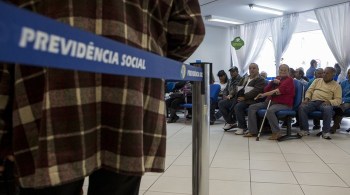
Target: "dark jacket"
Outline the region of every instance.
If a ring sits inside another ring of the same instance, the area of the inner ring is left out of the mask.
[[[259,76],[259,77],[256,78],[249,82],[248,86],[254,87],[252,90],[247,93],[244,94],[244,91],[240,90],[241,91],[237,93],[237,97],[242,97],[242,95],[245,99],[244,101],[248,104],[253,104],[258,102],[253,99],[260,93],[263,93],[265,85],[265,79]],[[249,78],[247,75],[246,77],[242,78],[237,86],[245,86]]]
[[[225,88],[223,92],[223,95],[227,96],[228,95],[235,96],[235,95],[237,91],[237,86],[240,81],[243,78],[239,75],[235,78],[231,78]]]

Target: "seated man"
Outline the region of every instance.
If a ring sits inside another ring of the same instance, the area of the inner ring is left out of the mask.
[[[314,81],[306,92],[304,100],[300,106],[298,113],[299,113],[300,129],[299,135],[303,136],[304,135],[309,135],[308,113],[313,112],[311,111],[319,110],[323,112],[323,118],[322,137],[325,139],[331,139],[329,132],[330,132],[330,124],[332,119],[333,111],[333,106],[339,106],[341,103],[341,87],[337,82],[333,80],[333,78],[336,72],[333,67],[325,67],[324,74],[323,78],[319,78],[314,80]]]
[[[280,129],[277,117],[275,113],[281,110],[289,109],[293,106],[293,102],[295,93],[293,78],[289,77],[289,66],[285,64],[281,64],[279,68],[279,76],[275,79],[271,81],[264,89],[264,93],[260,94],[255,98],[261,98],[268,97],[264,102],[257,103],[249,106],[248,117],[248,126],[249,132],[243,136],[246,137],[251,137],[256,136],[258,132],[257,117],[256,112],[260,109],[267,108],[269,100],[271,101],[270,106],[267,110],[266,116],[269,122],[272,132],[272,136],[268,139],[273,140],[277,140],[280,136]]]
[[[335,133],[337,129],[341,128],[340,127],[340,124],[343,117],[343,115],[342,117],[344,111],[350,108],[350,69],[348,69],[347,74],[348,75],[347,77],[348,79],[342,82],[341,81],[342,97],[342,103],[336,111],[334,118],[334,123],[332,127],[330,132],[333,133]]]
[[[176,115],[176,111],[180,106],[181,104],[186,103],[186,102],[186,97],[189,102],[188,101],[187,103],[191,103],[192,98],[191,97],[191,84],[190,82],[182,81],[181,82],[177,82],[173,90],[170,94],[170,98],[165,101],[167,109],[168,111],[169,109],[170,115],[169,120],[166,122],[170,123],[174,123],[180,118]],[[189,109],[189,113],[191,113],[191,109]]]
[[[309,80],[307,88],[309,88],[315,79],[320,78],[324,77],[323,76],[323,72],[324,72],[323,68],[317,68],[315,72],[314,71],[314,76],[313,78]],[[319,130],[321,128],[320,124],[320,120],[318,119],[313,119],[313,121],[314,125],[313,130]]]
[[[259,68],[257,64],[252,62],[249,66],[249,76],[243,78],[238,85],[238,89],[236,96],[236,104],[234,107],[234,114],[238,123],[238,128],[234,129],[236,130],[235,134],[240,135],[242,135],[247,128],[247,126],[245,118],[245,111],[249,106],[250,105],[258,102],[255,98],[258,94],[263,92],[265,85],[265,79],[260,76],[259,73]]]
[[[237,91],[237,87],[236,89],[238,83],[241,79],[242,78],[239,74],[238,69],[237,67],[232,67],[234,68],[229,69],[231,77],[226,87],[223,92],[223,100],[219,101],[218,105],[220,114],[216,114],[215,118],[220,118],[218,117],[222,115],[226,122],[226,123],[223,129],[226,130],[236,127],[235,122],[236,124],[236,119],[232,117],[232,113],[230,113],[230,109],[232,106],[234,102],[234,98]]]

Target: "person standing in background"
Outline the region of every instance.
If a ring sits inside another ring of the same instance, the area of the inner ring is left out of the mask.
[[[59,195],[75,195],[80,193],[85,177],[89,176],[88,195],[109,194],[138,195],[142,175],[146,172],[163,172],[165,163],[166,129],[164,106],[164,81],[160,79],[133,77],[65,70],[51,68],[16,65],[1,63],[0,68],[0,147],[0,158],[13,154],[20,184],[22,194]],[[23,9],[30,10],[67,24],[125,44],[180,61],[186,60],[196,49],[204,38],[205,30],[198,1],[176,0],[112,0],[108,1],[94,0],[43,0],[39,1],[25,0],[8,0]]]
[[[316,71],[317,65],[317,61],[313,59],[312,59],[310,63],[310,67],[309,68],[306,72],[306,76],[309,80],[310,79],[314,77],[314,72]]]

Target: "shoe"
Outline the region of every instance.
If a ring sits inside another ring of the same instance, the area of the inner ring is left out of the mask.
[[[224,127],[222,128],[226,131],[229,130],[233,128],[237,127],[237,123],[232,124],[226,123]]]
[[[271,137],[267,138],[270,140],[278,140],[276,139],[280,138],[280,133],[278,132],[274,133],[272,133]]]
[[[236,132],[234,133],[237,135],[243,135],[244,134],[244,130],[240,128],[237,128]]]
[[[299,123],[295,123],[291,126],[294,127],[299,127]]]
[[[313,128],[313,130],[319,130],[321,127],[317,125],[316,127],[316,124]]]
[[[171,118],[166,122],[169,123],[174,123],[180,118],[177,116],[175,116]]]
[[[300,130],[298,133],[298,135],[302,136],[306,136],[310,134],[309,133],[308,131]]]
[[[252,134],[248,132],[248,134],[247,132],[244,136],[243,134],[243,137],[257,137],[257,135],[256,134]]]
[[[213,125],[215,122],[216,121],[210,121],[210,125]]]
[[[322,135],[323,140],[324,139],[331,140],[330,133],[326,133]]]

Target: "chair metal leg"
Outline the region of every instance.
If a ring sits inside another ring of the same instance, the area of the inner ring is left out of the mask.
[[[291,132],[291,122],[292,118],[290,117],[288,117],[287,120],[287,130],[286,135],[282,136],[277,139],[279,141],[283,141],[293,139],[301,139],[299,138],[303,137],[298,134],[292,135]]]

